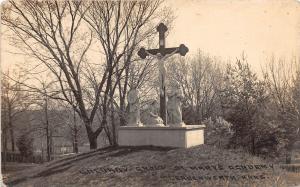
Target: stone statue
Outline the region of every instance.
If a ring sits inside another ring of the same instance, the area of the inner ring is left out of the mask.
[[[159,78],[160,88],[159,86],[160,90],[160,94],[163,95],[165,90],[164,90],[166,79],[165,81],[166,77],[165,79],[166,75],[166,71],[167,72],[165,64],[162,59],[159,58],[160,60],[158,64],[159,72]]]
[[[170,93],[168,93],[168,102],[167,106],[168,116],[168,125],[173,126],[183,126],[185,125],[183,121],[182,120],[182,113],[181,108],[183,96],[183,94],[182,90],[179,85],[174,85],[176,86],[172,86],[171,89]]]
[[[177,49],[172,52],[172,53],[164,55],[164,56],[159,53],[155,55],[153,55],[147,51],[146,50],[146,54],[152,57],[157,59],[158,61],[159,77],[159,83],[160,95],[163,95],[165,91],[166,77],[167,72],[165,63],[166,59],[170,57],[179,51],[179,49]]]
[[[158,102],[156,100],[152,100],[148,106],[146,110],[144,115],[145,117],[144,116],[144,121],[143,121],[146,127],[147,126],[164,126],[162,118],[157,114],[158,108]]]
[[[129,110],[128,115],[128,121],[127,125],[130,126],[140,126],[144,125],[140,122],[140,107],[139,98],[139,94],[137,89],[131,89],[128,93],[127,97]]]

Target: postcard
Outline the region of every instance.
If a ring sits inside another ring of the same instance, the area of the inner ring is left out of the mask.
[[[1,3],[1,186],[18,186],[22,187],[39,186],[59,187],[70,186],[198,186],[225,187],[300,186],[300,17],[300,0],[270,0],[266,1],[248,0],[42,0],[8,0]]]

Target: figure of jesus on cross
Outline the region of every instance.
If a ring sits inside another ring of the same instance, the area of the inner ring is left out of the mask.
[[[159,33],[159,48],[157,49],[152,49],[146,50],[145,48],[141,48],[138,52],[138,55],[144,60],[147,56],[151,56],[158,59],[159,71],[160,92],[160,116],[163,120],[164,121],[164,125],[167,125],[167,109],[166,104],[167,106],[166,89],[166,84],[165,86],[166,80],[166,69],[164,61],[169,57],[175,54],[175,53],[179,53],[182,56],[186,56],[184,55],[188,52],[188,48],[183,44],[182,44],[178,47],[169,48],[165,48],[165,32],[168,30],[166,26],[162,23],[160,23],[157,28],[157,30]]]

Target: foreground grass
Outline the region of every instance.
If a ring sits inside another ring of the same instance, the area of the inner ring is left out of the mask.
[[[240,150],[225,150],[219,149],[206,145],[203,145],[188,149],[177,149],[146,146],[140,147],[109,147],[53,161],[42,165],[25,170],[17,172],[6,180],[5,183],[11,186],[115,186],[215,186],[249,186],[253,187],[272,186],[293,186],[300,183],[300,176],[296,173],[288,173],[283,170],[281,170],[279,166],[252,156]]]

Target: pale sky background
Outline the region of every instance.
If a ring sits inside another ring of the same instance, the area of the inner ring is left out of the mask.
[[[234,59],[239,56],[245,50],[249,62],[256,71],[260,70],[260,65],[269,57],[273,54],[277,57],[283,57],[288,58],[294,55],[299,57],[300,47],[300,2],[296,0],[166,0],[166,4],[172,7],[176,16],[173,29],[170,33],[166,41],[167,47],[174,47],[184,43],[190,50],[187,56],[191,56],[199,49],[213,56],[217,56],[222,60]],[[13,67],[15,63],[23,61],[22,57],[17,57],[6,52],[7,44],[1,37],[1,62],[3,70]]]
[[[169,35],[167,41],[167,45],[172,46],[184,43],[189,47],[190,51],[189,55],[193,54],[199,49],[211,55],[221,57],[222,60],[233,59],[239,56],[245,50],[249,62],[255,70],[259,71],[261,63],[265,62],[267,57],[269,57],[273,54],[277,57],[283,57],[288,58],[294,55],[299,56],[300,52],[300,2],[295,0],[201,0],[169,0],[168,3],[174,8],[177,18],[175,22],[174,28]]]

